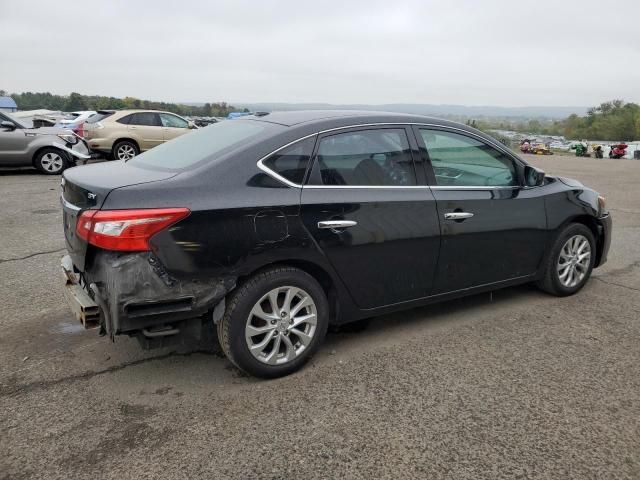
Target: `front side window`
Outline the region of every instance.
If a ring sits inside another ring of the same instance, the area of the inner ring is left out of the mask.
[[[298,185],[302,184],[309,160],[311,156],[315,142],[315,136],[297,142],[287,147],[272,155],[263,162],[264,165],[279,175]]]
[[[406,132],[401,128],[393,129],[375,129],[350,132],[323,137],[320,141],[316,157],[314,169],[319,170],[319,176],[314,176],[315,183],[321,182],[322,185],[371,186],[411,186],[416,185],[416,178]]]
[[[188,122],[181,118],[171,114],[161,113],[160,117],[163,127],[182,128],[188,128]]]
[[[129,121],[129,125],[150,126],[160,126],[160,121],[157,113],[151,112],[141,112],[139,113],[135,113]]]
[[[514,160],[505,154],[486,144],[473,138],[452,132],[427,129],[420,129],[421,136],[426,146],[438,186],[518,186],[518,178]]]

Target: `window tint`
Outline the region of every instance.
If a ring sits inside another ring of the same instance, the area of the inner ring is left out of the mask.
[[[518,184],[515,163],[510,157],[482,142],[470,137],[450,132],[425,129],[419,129],[427,149],[434,171],[437,185],[442,186],[514,186]]]
[[[133,114],[129,114],[115,121],[122,124],[129,124],[132,118],[133,118]]]
[[[213,163],[217,159],[239,147],[259,138],[263,134],[273,134],[268,132],[285,128],[270,123],[245,120],[235,120],[216,123],[206,128],[195,130],[191,133],[179,137],[156,147],[128,161],[133,164],[149,167],[156,167],[166,170],[175,171],[191,167],[198,163],[206,161]]]
[[[308,163],[312,153],[315,142],[315,136],[297,142],[281,150],[264,161],[264,165],[288,180],[297,184],[302,184]]]
[[[188,122],[180,117],[173,115],[164,113],[160,113],[160,117],[163,127],[184,128],[188,128]]]
[[[157,113],[153,112],[142,112],[133,114],[129,122],[129,125],[152,126],[160,126],[159,118]]]
[[[327,185],[384,186],[411,186],[416,184],[415,174],[405,129],[377,129],[375,130],[365,130],[334,135],[321,138],[314,168],[319,170],[322,184]]]

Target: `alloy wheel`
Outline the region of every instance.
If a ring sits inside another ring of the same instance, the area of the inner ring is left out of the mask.
[[[298,357],[311,343],[316,332],[317,324],[317,308],[312,298],[306,291],[290,285],[273,289],[263,296],[253,307],[246,322],[245,331],[245,338],[249,350],[254,357],[261,362],[270,365],[280,365],[288,363]]]
[[[559,281],[564,287],[573,288],[583,281],[589,269],[591,258],[591,247],[587,238],[582,235],[574,235],[567,240],[560,251],[559,257],[557,263],[557,270]]]
[[[135,157],[136,153],[134,147],[128,144],[123,144],[125,145],[120,145],[117,149],[117,155],[118,159],[123,160],[129,160]]]
[[[40,160],[40,163],[43,169],[50,173],[55,173],[60,171],[63,167],[64,161],[61,155],[53,152],[49,152],[44,154]]]

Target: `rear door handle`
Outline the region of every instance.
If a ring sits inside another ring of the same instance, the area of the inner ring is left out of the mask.
[[[473,213],[467,212],[448,212],[450,213],[445,213],[444,216],[445,220],[462,220],[473,217],[474,215]]]
[[[320,221],[317,225],[319,229],[329,229],[333,230],[347,228],[352,227],[357,225],[357,221],[347,220],[330,220],[328,221]]]

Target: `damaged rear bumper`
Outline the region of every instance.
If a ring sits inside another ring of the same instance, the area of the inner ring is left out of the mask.
[[[62,258],[62,268],[65,280],[66,299],[74,315],[86,328],[101,327],[101,332],[113,336],[121,334],[142,334],[148,338],[179,333],[177,326],[181,321],[199,317],[215,307],[235,285],[235,279],[228,278],[180,280],[169,275],[152,252],[125,253],[98,251],[85,272],[79,273],[68,256]]]

